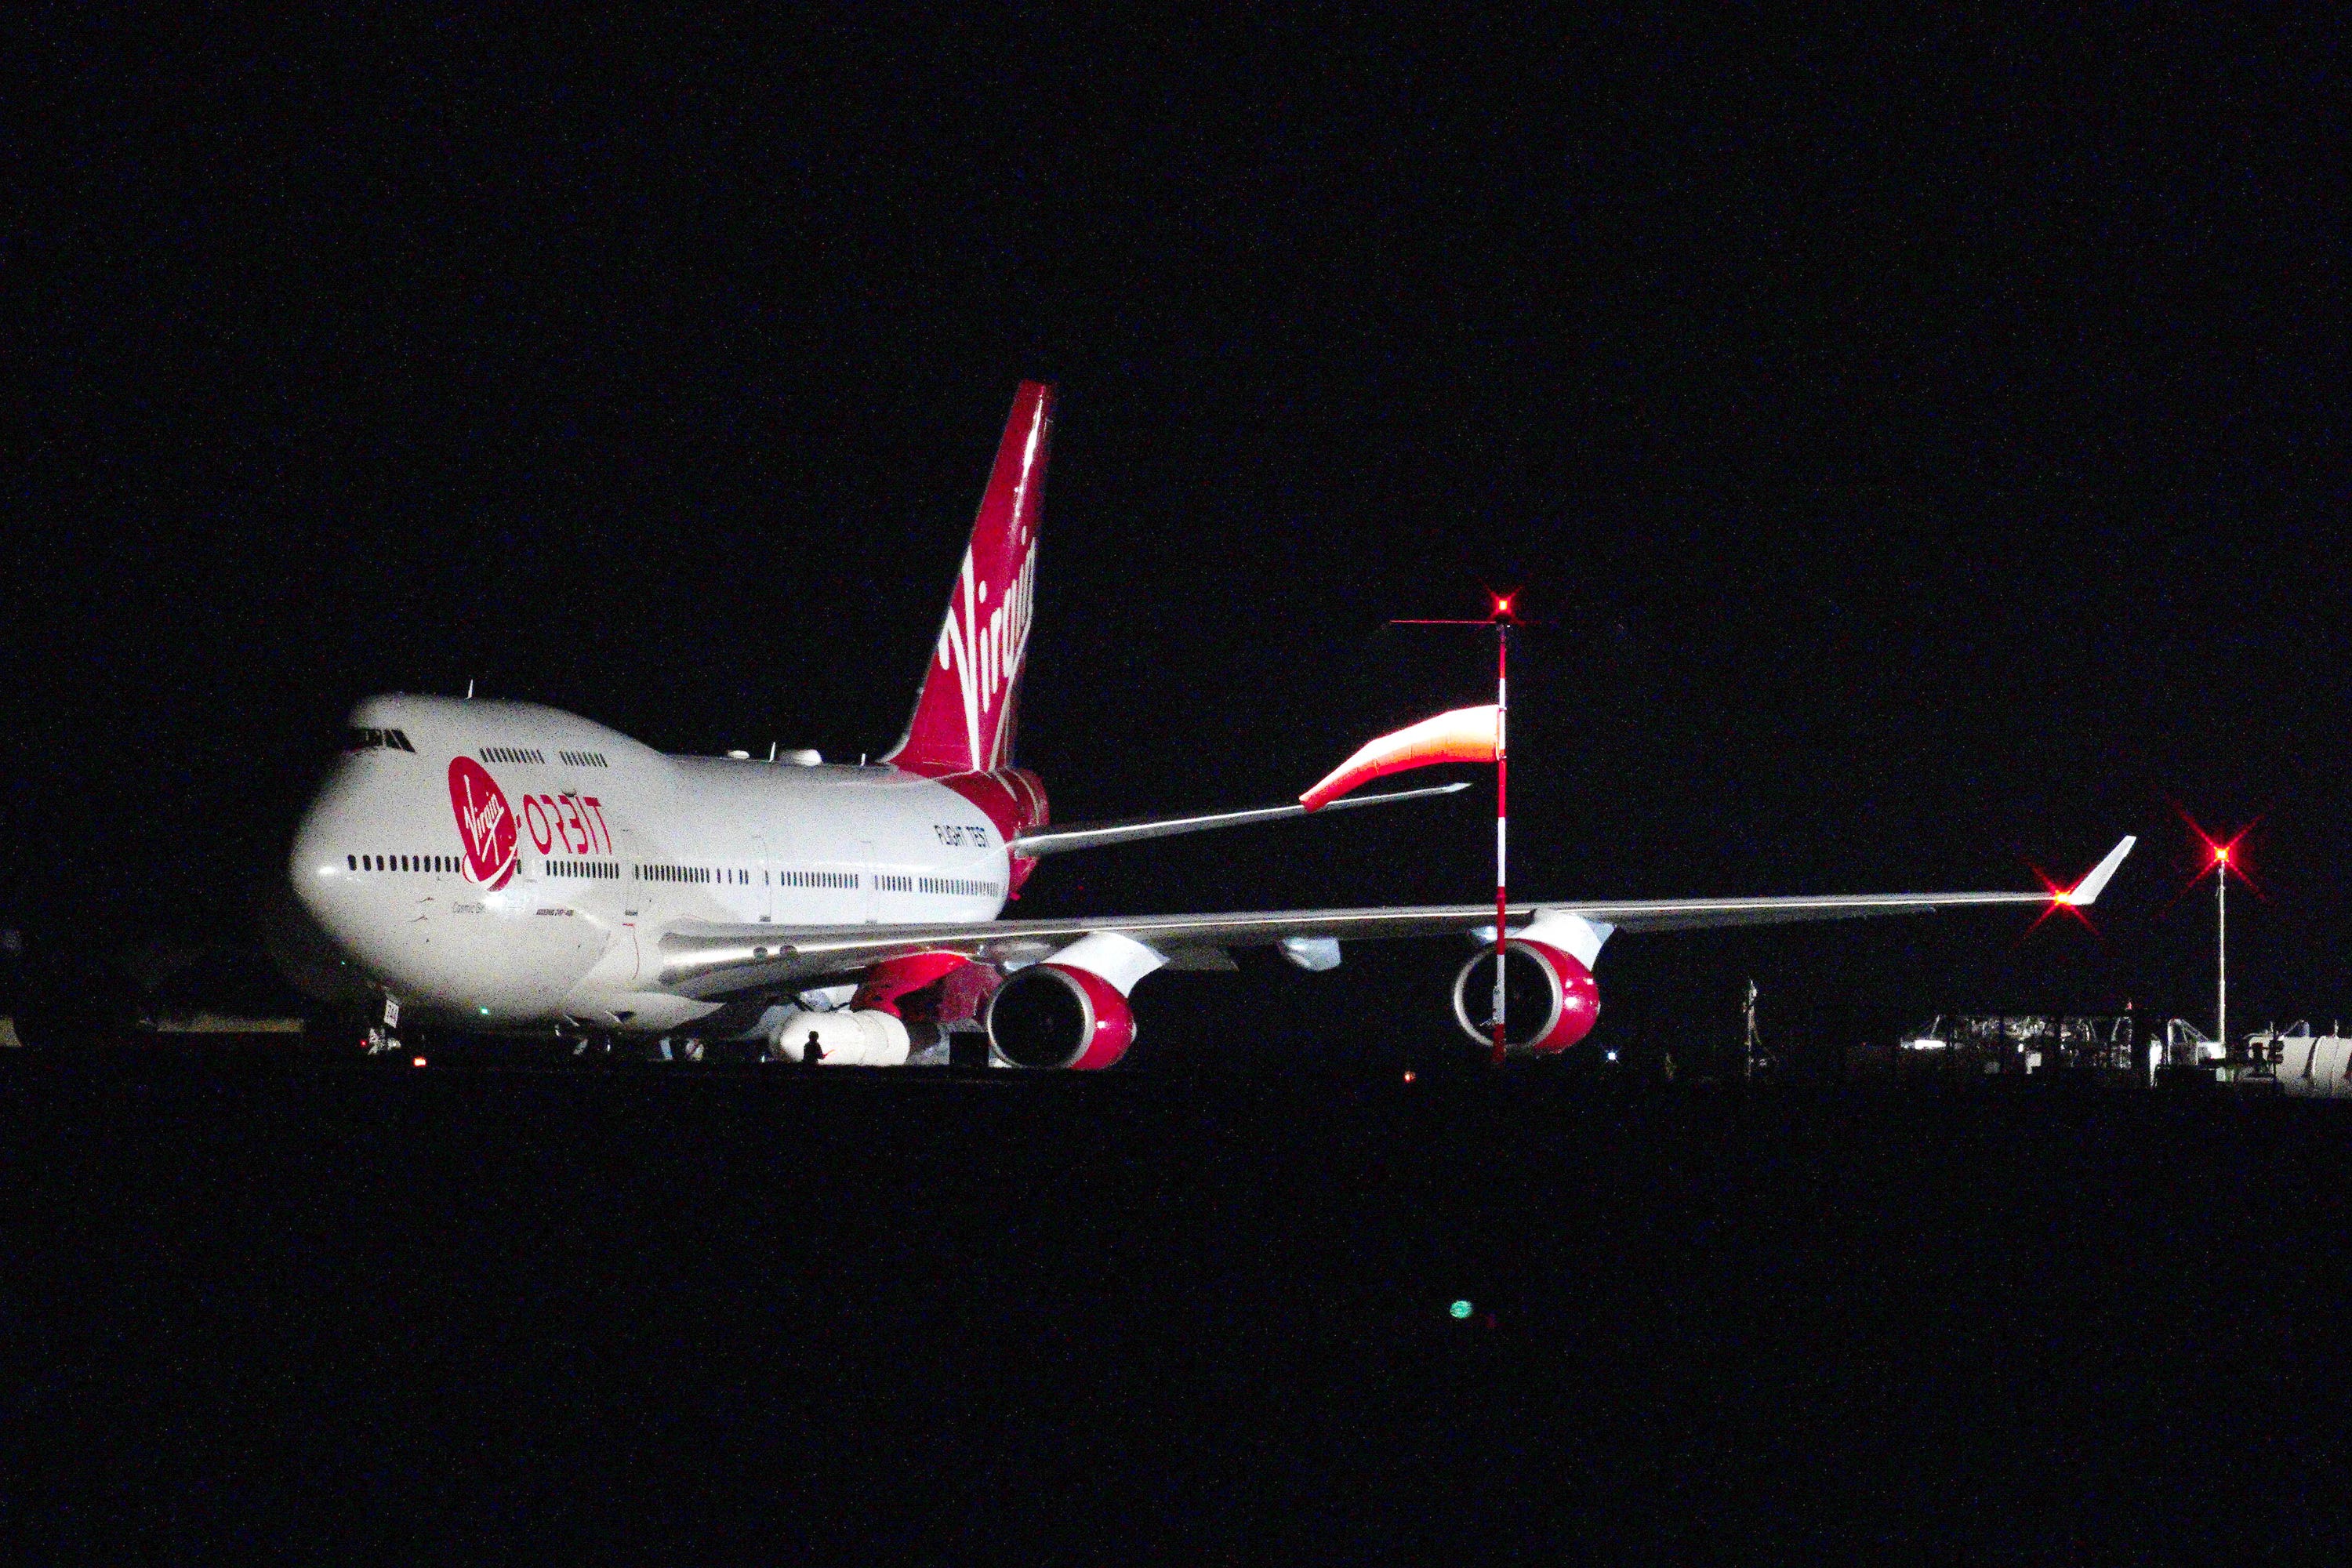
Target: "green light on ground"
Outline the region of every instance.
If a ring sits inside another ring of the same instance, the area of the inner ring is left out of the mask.
[[[1450,1304],[1449,1313],[1452,1318],[1458,1321],[1466,1320],[1471,1316],[1473,1310],[1473,1303],[1466,1300],[1456,1300]]]

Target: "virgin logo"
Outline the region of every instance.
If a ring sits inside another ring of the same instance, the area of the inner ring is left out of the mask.
[[[987,580],[976,578],[971,552],[968,549],[937,651],[940,668],[954,670],[958,679],[971,766],[981,772],[999,766],[1004,741],[1005,699],[1020,677],[1031,626],[1035,551],[1033,534],[998,603],[989,605]]]
[[[518,858],[516,818],[499,785],[483,766],[465,755],[452,759],[447,775],[452,805],[466,848],[469,873],[474,880],[492,889],[503,887],[515,872]]]

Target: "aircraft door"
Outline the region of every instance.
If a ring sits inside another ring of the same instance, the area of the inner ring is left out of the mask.
[[[880,894],[877,847],[873,841],[862,840],[858,842],[860,894],[858,900],[860,917],[865,923],[878,923],[880,920]]]
[[[632,981],[642,978],[645,971],[644,944],[639,939],[640,925],[653,931],[658,927],[658,914],[655,906],[656,884],[643,877],[645,859],[642,840],[635,831],[625,827],[618,829],[614,838],[622,859],[622,932],[630,944],[633,963]]]
[[[751,838],[755,863],[754,874],[759,884],[753,904],[753,912],[756,920],[765,921],[772,919],[774,908],[773,888],[779,861],[771,854],[769,836],[756,833]]]

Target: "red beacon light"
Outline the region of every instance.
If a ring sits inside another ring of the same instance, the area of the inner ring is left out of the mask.
[[[2260,889],[2232,858],[2238,844],[2251,833],[2260,819],[2246,824],[2226,840],[2219,840],[2203,830],[2184,810],[2179,813],[2190,829],[2210,852],[2209,867],[2215,873],[2217,932],[2216,964],[2216,1018],[2218,1037],[2226,1044],[2229,1040],[2227,1000],[2227,887],[2233,874],[2260,895]],[[2201,879],[2202,872],[2190,881]]]

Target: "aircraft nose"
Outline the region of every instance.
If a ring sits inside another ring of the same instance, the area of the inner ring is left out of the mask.
[[[356,873],[352,867],[350,844],[356,842],[350,829],[351,810],[341,791],[331,783],[309,805],[296,830],[289,861],[289,877],[297,902],[330,933],[340,933],[350,913]]]

